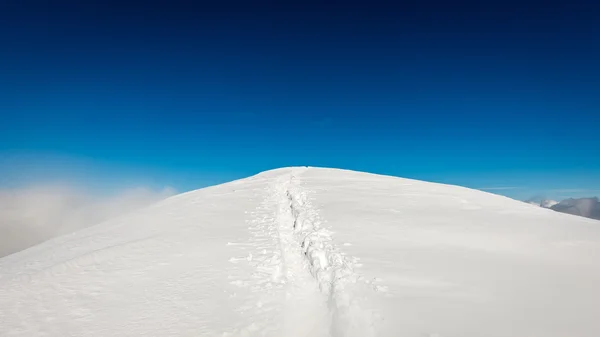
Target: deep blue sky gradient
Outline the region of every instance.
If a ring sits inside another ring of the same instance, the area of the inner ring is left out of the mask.
[[[47,179],[77,179],[103,187],[142,182],[153,185],[170,185],[180,190],[188,190],[277,167],[295,165],[339,167],[482,188],[498,188],[492,191],[522,199],[540,193],[554,197],[600,194],[600,5],[590,1],[540,4],[497,2],[450,4],[432,2],[396,3],[299,3],[294,5],[270,3],[207,5],[178,2],[117,2],[103,1],[67,2],[6,1],[0,4],[0,185],[8,185]]]

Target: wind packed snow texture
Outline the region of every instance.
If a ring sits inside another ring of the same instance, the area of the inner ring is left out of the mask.
[[[246,179],[175,196],[144,210],[70,234],[0,259],[0,336],[253,336],[310,337],[409,336],[421,337],[474,336],[508,337],[600,336],[600,290],[600,228],[597,221],[570,216],[487,193],[464,188],[334,169],[291,168],[268,171]]]

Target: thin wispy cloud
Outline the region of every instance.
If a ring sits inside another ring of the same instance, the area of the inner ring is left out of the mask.
[[[489,187],[477,188],[480,190],[485,190],[489,191],[498,190],[510,190],[521,189],[524,187],[516,186],[500,186],[498,187]]]
[[[592,192],[597,192],[597,190],[587,189],[552,189],[551,192],[558,193],[575,193]]]

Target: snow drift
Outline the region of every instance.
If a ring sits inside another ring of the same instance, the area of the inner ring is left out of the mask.
[[[265,172],[252,177],[171,197],[146,209],[51,240],[0,260],[0,327],[4,336],[280,336],[284,337],[315,336],[343,337],[386,336],[528,336],[564,336],[595,337],[599,335],[600,228],[597,221],[563,214],[488,193],[458,187],[335,169],[289,168]]]

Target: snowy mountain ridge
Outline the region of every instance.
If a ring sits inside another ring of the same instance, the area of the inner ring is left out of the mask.
[[[3,332],[10,336],[270,336],[296,337],[423,336],[491,336],[590,337],[599,335],[598,311],[600,272],[596,266],[600,255],[600,228],[596,221],[558,213],[485,192],[452,186],[343,170],[314,168],[281,168],[236,181],[174,196],[146,209],[60,237],[0,259],[0,320]]]

